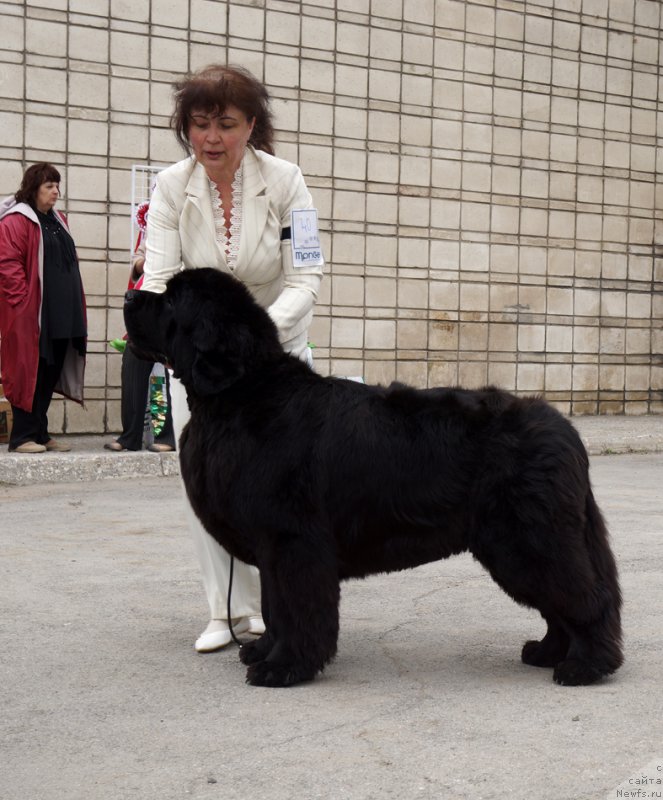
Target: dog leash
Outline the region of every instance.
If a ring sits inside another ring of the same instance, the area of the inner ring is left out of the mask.
[[[233,640],[241,650],[243,643],[238,638],[234,631],[231,615],[231,599],[234,570],[234,556],[230,555],[230,563],[228,587],[227,598],[227,620],[230,633]]]

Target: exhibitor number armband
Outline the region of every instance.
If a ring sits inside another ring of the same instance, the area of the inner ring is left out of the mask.
[[[324,262],[319,236],[317,209],[292,209],[291,214],[291,243],[294,267],[299,268],[315,266],[322,266]]]

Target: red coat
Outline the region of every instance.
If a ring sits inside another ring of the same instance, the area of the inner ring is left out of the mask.
[[[43,264],[42,228],[33,209],[25,203],[13,204],[9,197],[0,208],[0,369],[4,394],[12,405],[31,412],[39,360]],[[70,343],[62,372],[55,391],[83,404],[83,391],[85,360]],[[55,211],[59,221],[68,229],[65,216]]]

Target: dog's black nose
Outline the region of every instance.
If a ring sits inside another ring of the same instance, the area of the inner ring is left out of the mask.
[[[138,290],[132,289],[126,291],[124,298],[125,305],[130,304],[134,300],[138,293]]]

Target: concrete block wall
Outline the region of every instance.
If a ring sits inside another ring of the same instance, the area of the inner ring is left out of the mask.
[[[27,2],[0,1],[0,194],[15,192],[25,165],[51,159],[63,172],[63,200],[79,251],[89,304],[90,338],[86,411],[60,401],[53,406],[54,426],[72,432],[115,431],[119,425],[119,357],[106,342],[122,333],[121,303],[128,272],[132,164],[169,164],[183,156],[169,129],[172,82],[188,71],[218,60],[242,64],[264,79],[272,95],[278,133],[278,154],[300,163],[319,208],[328,269],[311,334],[319,370],[383,383],[396,379],[419,385],[494,383],[513,391],[542,393],[567,413],[661,413],[663,285],[659,243],[663,243],[661,31],[661,4],[656,0],[249,0],[31,0]]]

